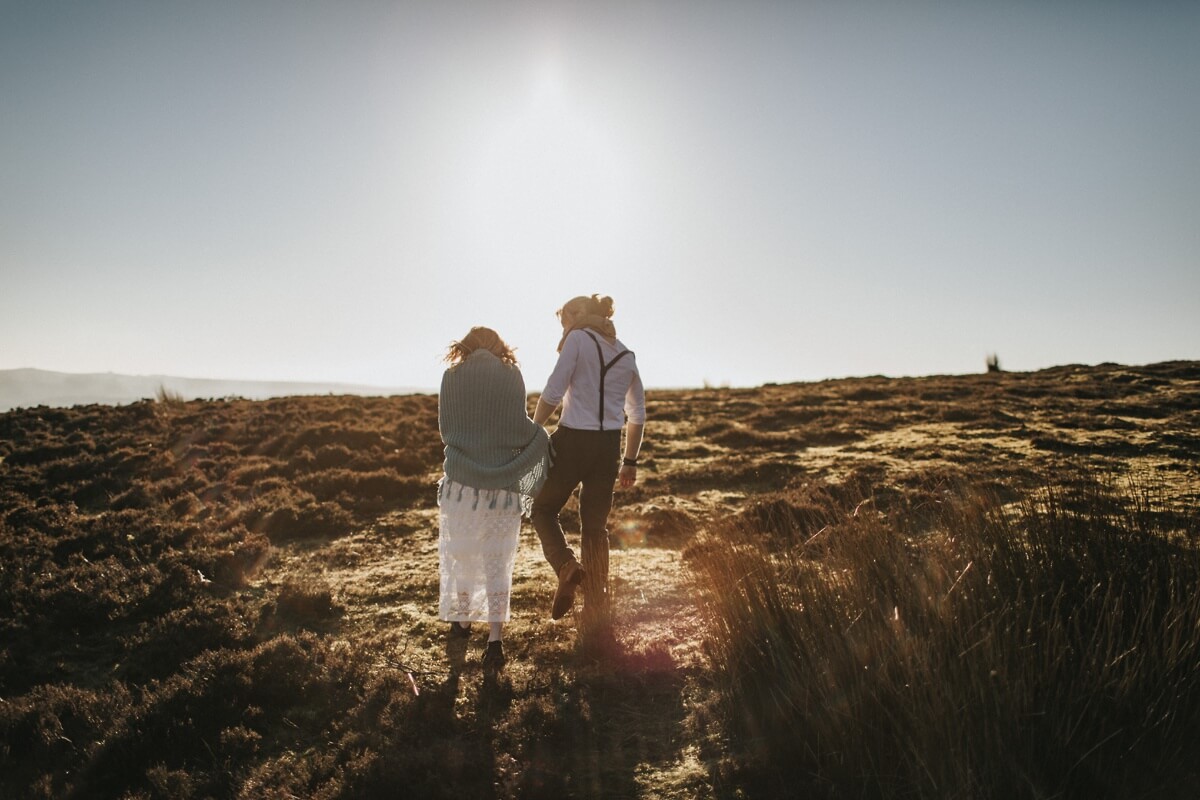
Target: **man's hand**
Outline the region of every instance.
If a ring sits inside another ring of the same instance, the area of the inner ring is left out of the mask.
[[[637,475],[637,466],[632,466],[624,465],[620,468],[619,475],[619,484],[621,488],[630,488],[635,484]]]

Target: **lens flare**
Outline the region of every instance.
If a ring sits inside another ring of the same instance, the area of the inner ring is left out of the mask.
[[[621,549],[645,545],[647,540],[645,526],[640,520],[625,520],[616,524],[610,535],[614,545]]]

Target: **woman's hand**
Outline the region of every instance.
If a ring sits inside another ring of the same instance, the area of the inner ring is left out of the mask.
[[[535,423],[544,426],[557,408],[556,406],[552,406],[540,398],[539,399],[532,418]]]
[[[622,465],[619,471],[619,484],[621,488],[630,488],[635,484],[637,475],[637,466]]]

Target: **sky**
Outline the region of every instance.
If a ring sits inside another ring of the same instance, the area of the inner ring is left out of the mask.
[[[576,294],[612,295],[616,327],[649,387],[738,386],[879,374],[894,376],[981,372],[993,352],[1006,370],[1200,357],[1200,2],[916,2],[353,2],[0,0],[0,367],[235,379],[322,381],[437,389],[447,345],[474,325],[489,325],[515,347],[530,392],[542,388],[561,334],[554,311]]]

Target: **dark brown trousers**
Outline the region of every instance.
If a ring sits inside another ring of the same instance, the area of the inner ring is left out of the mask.
[[[613,503],[614,486],[620,469],[621,431],[598,431],[567,428],[560,425],[551,436],[554,461],[549,477],[532,504],[531,521],[539,537],[545,558],[557,573],[576,556],[567,544],[559,518],[560,512],[575,489],[579,487],[579,512],[581,528],[581,548],[584,552],[583,567],[587,572],[598,571],[597,578],[607,579],[607,519]],[[588,564],[593,554],[598,558],[602,555],[603,563]]]

